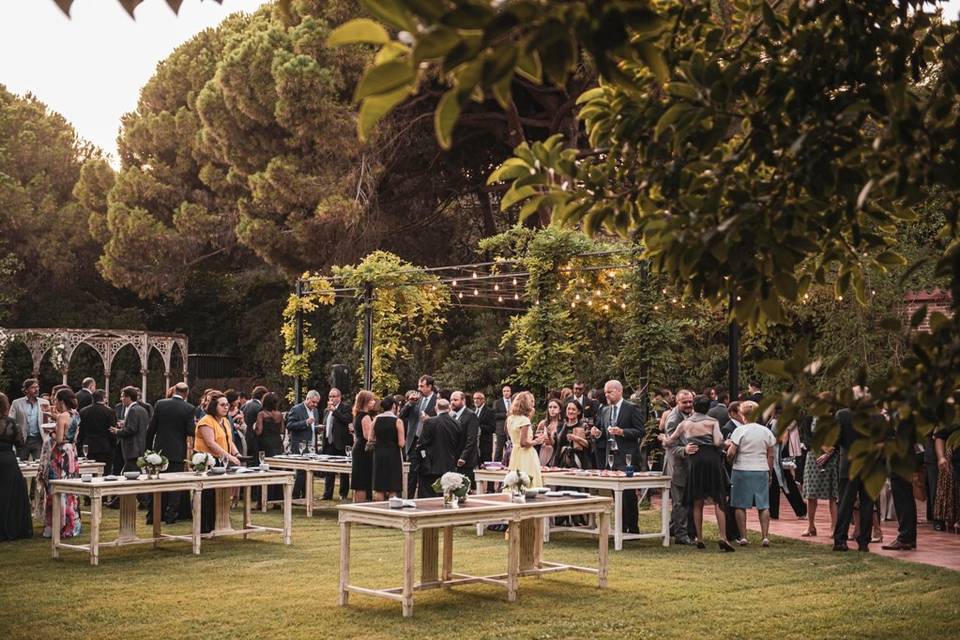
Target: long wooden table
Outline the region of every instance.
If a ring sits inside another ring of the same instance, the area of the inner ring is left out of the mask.
[[[85,474],[89,473],[95,476],[102,475],[106,464],[90,460],[78,461],[79,474]],[[39,463],[20,463],[19,468],[25,479],[28,481],[37,477],[39,472]]]
[[[670,520],[670,505],[669,490],[671,482],[671,476],[639,474],[632,477],[620,476],[602,476],[583,474],[572,472],[543,472],[542,477],[544,486],[555,488],[566,487],[580,489],[611,490],[614,497],[614,518],[613,531],[609,533],[614,536],[614,548],[618,551],[623,549],[623,540],[662,538],[662,546],[669,546],[670,542],[669,524]],[[661,489],[661,531],[636,534],[623,532],[622,519],[623,491],[628,490],[640,490],[652,488]],[[475,476],[477,481],[502,482],[508,470],[494,470],[476,469]],[[599,528],[556,526],[551,523],[547,530],[547,536],[552,531],[570,531],[594,535],[599,535]]]
[[[607,587],[609,516],[612,504],[610,499],[605,497],[571,498],[539,498],[523,503],[512,503],[506,494],[471,495],[465,504],[456,509],[444,507],[442,498],[415,499],[416,508],[393,509],[387,502],[363,503],[338,506],[341,535],[339,591],[339,606],[348,606],[350,592],[402,602],[403,617],[413,616],[413,591],[480,582],[506,587],[508,601],[513,602],[517,599],[519,577],[571,570],[597,575],[599,588]],[[381,589],[362,587],[350,583],[351,528],[354,524],[396,529],[403,532],[403,583],[401,587]],[[471,575],[453,570],[453,528],[457,526],[474,526],[478,523],[493,520],[508,521],[507,573],[483,576]],[[598,567],[594,569],[575,565],[544,561],[542,527],[544,518],[569,516],[595,513],[601,534],[598,538]],[[415,584],[415,536],[418,531],[422,534],[421,567],[421,581]],[[442,567],[438,563],[440,531],[443,535]]]
[[[111,482],[98,477],[87,483],[79,479],[57,480],[51,482],[51,491],[55,501],[59,494],[75,494],[89,497],[91,502],[90,539],[88,544],[68,544],[60,541],[61,509],[52,510],[51,554],[58,559],[61,548],[89,552],[91,566],[99,564],[100,547],[153,543],[155,547],[161,542],[174,540],[191,542],[193,553],[199,555],[201,547],[201,539],[241,534],[245,539],[251,533],[281,533],[284,544],[291,544],[292,516],[291,504],[294,474],[286,471],[268,471],[204,476],[192,472],[164,473],[157,479],[148,479],[143,476],[137,480],[119,479]],[[171,535],[161,533],[161,493],[174,491],[190,491],[192,495],[192,531],[190,535]],[[282,528],[252,525],[252,486],[282,484],[284,491],[284,515]],[[104,543],[100,541],[100,525],[103,497],[120,496],[120,515],[119,536],[113,541]],[[137,508],[137,494],[153,493],[153,515],[152,534],[144,539],[136,534]],[[216,497],[216,523],[214,531],[201,535],[201,491],[214,488]],[[231,488],[245,488],[245,498],[242,529],[234,529],[230,522]]]
[[[352,472],[352,464],[346,456],[331,456],[325,459],[321,459],[302,457],[267,457],[264,462],[272,468],[300,471],[305,472],[305,497],[301,499],[295,499],[293,503],[297,505],[305,505],[307,517],[312,516],[315,504],[314,479],[315,474],[324,473],[332,473],[350,476]],[[410,466],[410,462],[403,462],[402,477],[403,496],[406,497],[407,481]],[[266,511],[268,502],[265,492],[261,492],[261,510]]]

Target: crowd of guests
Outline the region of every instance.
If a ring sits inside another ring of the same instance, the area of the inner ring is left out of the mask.
[[[809,518],[805,536],[817,536],[815,514],[824,501],[831,517],[834,550],[846,550],[850,538],[865,552],[871,542],[881,542],[879,518],[895,515],[899,523],[898,537],[883,548],[903,550],[915,549],[917,521],[914,484],[892,473],[885,494],[875,503],[859,479],[849,479],[848,453],[861,436],[846,409],[838,413],[839,435],[835,443],[815,446],[816,420],[807,419],[788,426],[778,440],[777,416],[764,420],[757,409],[762,393],[757,383],[733,402],[723,390],[658,390],[649,398],[625,398],[623,386],[617,379],[590,391],[582,381],[546,395],[538,420],[536,397],[505,384],[491,405],[483,393],[439,390],[431,375],[422,375],[416,390],[380,398],[363,389],[348,403],[338,388],[329,389],[322,409],[323,395],[315,389],[284,413],[278,395],[259,385],[250,393],[205,389],[192,405],[187,384],[176,384],[154,407],[142,400],[136,387],[123,388],[120,402],[111,408],[93,379],[85,379],[78,393],[63,384],[40,396],[37,379],[23,381],[23,395],[11,403],[0,393],[0,441],[0,540],[33,535],[28,490],[16,459],[39,461],[35,518],[44,522],[44,535],[49,537],[53,504],[45,490],[53,479],[77,477],[80,456],[104,464],[107,474],[133,470],[145,450],[161,451],[170,461],[168,472],[184,471],[193,452],[208,452],[224,465],[252,465],[282,453],[321,453],[349,458],[351,474],[325,474],[323,500],[346,499],[352,490],[354,501],[381,500],[403,493],[404,462],[409,464],[408,497],[434,497],[434,482],[450,470],[464,474],[475,486],[474,469],[491,460],[528,473],[534,486],[542,486],[541,467],[625,471],[662,469],[671,479],[671,534],[676,542],[704,548],[703,510],[710,503],[719,527],[718,548],[728,552],[746,544],[746,513],[758,510],[762,545],[769,546],[769,520],[779,517],[780,496],[786,497],[796,516]],[[929,519],[937,530],[960,530],[960,503],[957,486],[960,453],[946,448],[948,429],[936,433],[920,453]],[[162,493],[161,515],[167,524],[192,517],[187,493]],[[79,504],[69,496],[60,506],[63,538],[77,535],[81,528]],[[625,491],[621,521],[625,533],[639,533],[637,492]],[[202,492],[201,531],[212,531],[216,517],[213,491]],[[295,498],[305,497],[305,474],[299,471],[294,488]],[[281,499],[279,487],[270,487],[267,500]],[[142,497],[150,522],[150,496]]]

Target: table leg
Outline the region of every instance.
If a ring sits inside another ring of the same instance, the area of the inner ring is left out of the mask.
[[[305,472],[305,478],[306,484],[305,489],[306,517],[312,517],[313,511],[314,489],[314,474],[312,470],[307,469]]]
[[[252,524],[252,486],[248,486],[244,488],[244,504],[243,525],[244,531],[250,528]],[[247,539],[248,534],[244,533],[242,538]]]
[[[230,513],[231,497],[229,488],[217,488],[215,491],[215,534],[226,533],[232,531],[232,525],[230,521]]]
[[[517,600],[518,580],[518,576],[520,564],[520,522],[515,520],[510,520],[508,528],[508,551],[507,584],[507,598],[509,602],[513,602]]]
[[[453,527],[449,526],[444,528],[443,533],[443,556],[442,579],[445,583],[452,579],[453,565]]]
[[[99,562],[100,521],[102,516],[102,496],[98,493],[91,498],[91,525],[90,540],[89,544],[90,548],[90,565],[97,566]]]
[[[350,561],[350,546],[351,524],[348,522],[340,522],[340,563],[339,586],[339,606],[347,606],[349,599],[349,593],[346,588],[349,583]]]
[[[404,580],[402,590],[402,613],[403,617],[411,617],[413,613],[414,560],[415,554],[415,540],[413,531],[404,531]]]
[[[615,550],[619,551],[622,550],[623,542],[623,533],[622,520],[623,516],[622,512],[623,504],[623,494],[622,490],[615,490],[614,493],[615,498],[614,505],[614,528]]]
[[[200,555],[201,541],[201,489],[194,489],[192,492],[192,527],[193,549],[193,554]]]
[[[547,519],[535,519],[537,531],[535,531],[533,551],[533,560],[532,562],[533,568],[540,569],[542,568],[544,541],[544,531],[549,528],[546,522]]]
[[[155,549],[159,546],[159,539],[161,534],[162,508],[162,492],[154,492],[152,500],[152,525],[153,529],[152,533],[154,541],[153,545]]]
[[[51,523],[51,552],[52,558],[59,558],[59,552],[58,546],[60,542],[62,525],[61,520],[62,512],[60,502],[61,501],[60,494],[53,488],[51,499],[52,506]]]
[[[669,547],[670,543],[670,532],[669,528],[670,518],[670,510],[671,506],[670,499],[670,492],[669,488],[666,488],[661,491],[661,532],[663,536],[663,547]]]
[[[608,510],[604,510],[599,514],[598,523],[598,588],[606,588],[608,579],[608,566],[609,528],[610,518]]]
[[[407,488],[408,476],[408,472],[405,468],[402,472],[402,497],[406,499],[408,496]]]
[[[268,500],[267,494],[268,490],[268,485],[261,485],[261,496],[260,505],[262,513],[266,513],[268,508],[267,500]]]
[[[293,483],[288,483],[284,485],[284,507],[283,530],[283,540],[284,544],[289,545],[291,544],[292,525],[292,503]]]
[[[137,500],[137,495],[122,495],[120,498],[120,512],[119,516],[120,524],[120,532],[117,540],[125,542],[137,539],[136,530]]]
[[[422,530],[421,536],[422,540],[421,549],[421,573],[420,577],[421,583],[426,584],[438,581],[439,534],[439,529],[435,528],[427,528]]]

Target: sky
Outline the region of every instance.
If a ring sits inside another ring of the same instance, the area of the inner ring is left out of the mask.
[[[70,18],[66,17],[52,0],[0,0],[0,83],[16,94],[30,92],[69,120],[80,135],[113,156],[116,165],[116,140],[122,115],[135,109],[141,88],[153,74],[156,64],[168,56],[177,46],[204,29],[219,24],[229,13],[254,11],[265,0],[224,0],[222,5],[210,0],[184,0],[177,17],[163,0],[145,0],[135,11],[137,19],[132,21],[117,0],[74,0]],[[955,20],[960,10],[960,0],[946,1],[947,14]]]
[[[136,20],[132,20],[117,0],[74,0],[69,19],[52,0],[0,0],[0,83],[16,94],[31,93],[71,122],[80,136],[92,142],[113,156],[112,160],[116,165],[116,142],[122,114],[135,110],[141,88],[153,74],[157,63],[166,58],[176,47],[204,29],[215,26],[231,13],[254,11],[265,0],[224,0],[222,5],[210,0],[185,0],[176,16],[163,0],[146,0],[135,10]]]

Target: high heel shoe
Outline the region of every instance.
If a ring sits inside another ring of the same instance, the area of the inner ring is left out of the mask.
[[[699,540],[696,543],[697,548],[700,549],[705,549],[706,547],[705,543],[703,541]]]
[[[725,552],[734,552],[735,550],[733,546],[726,540],[722,539],[718,541],[718,545],[721,550]]]
[[[817,531],[815,527],[813,528],[809,528],[805,532],[801,533],[801,537],[816,537],[817,535]]]

